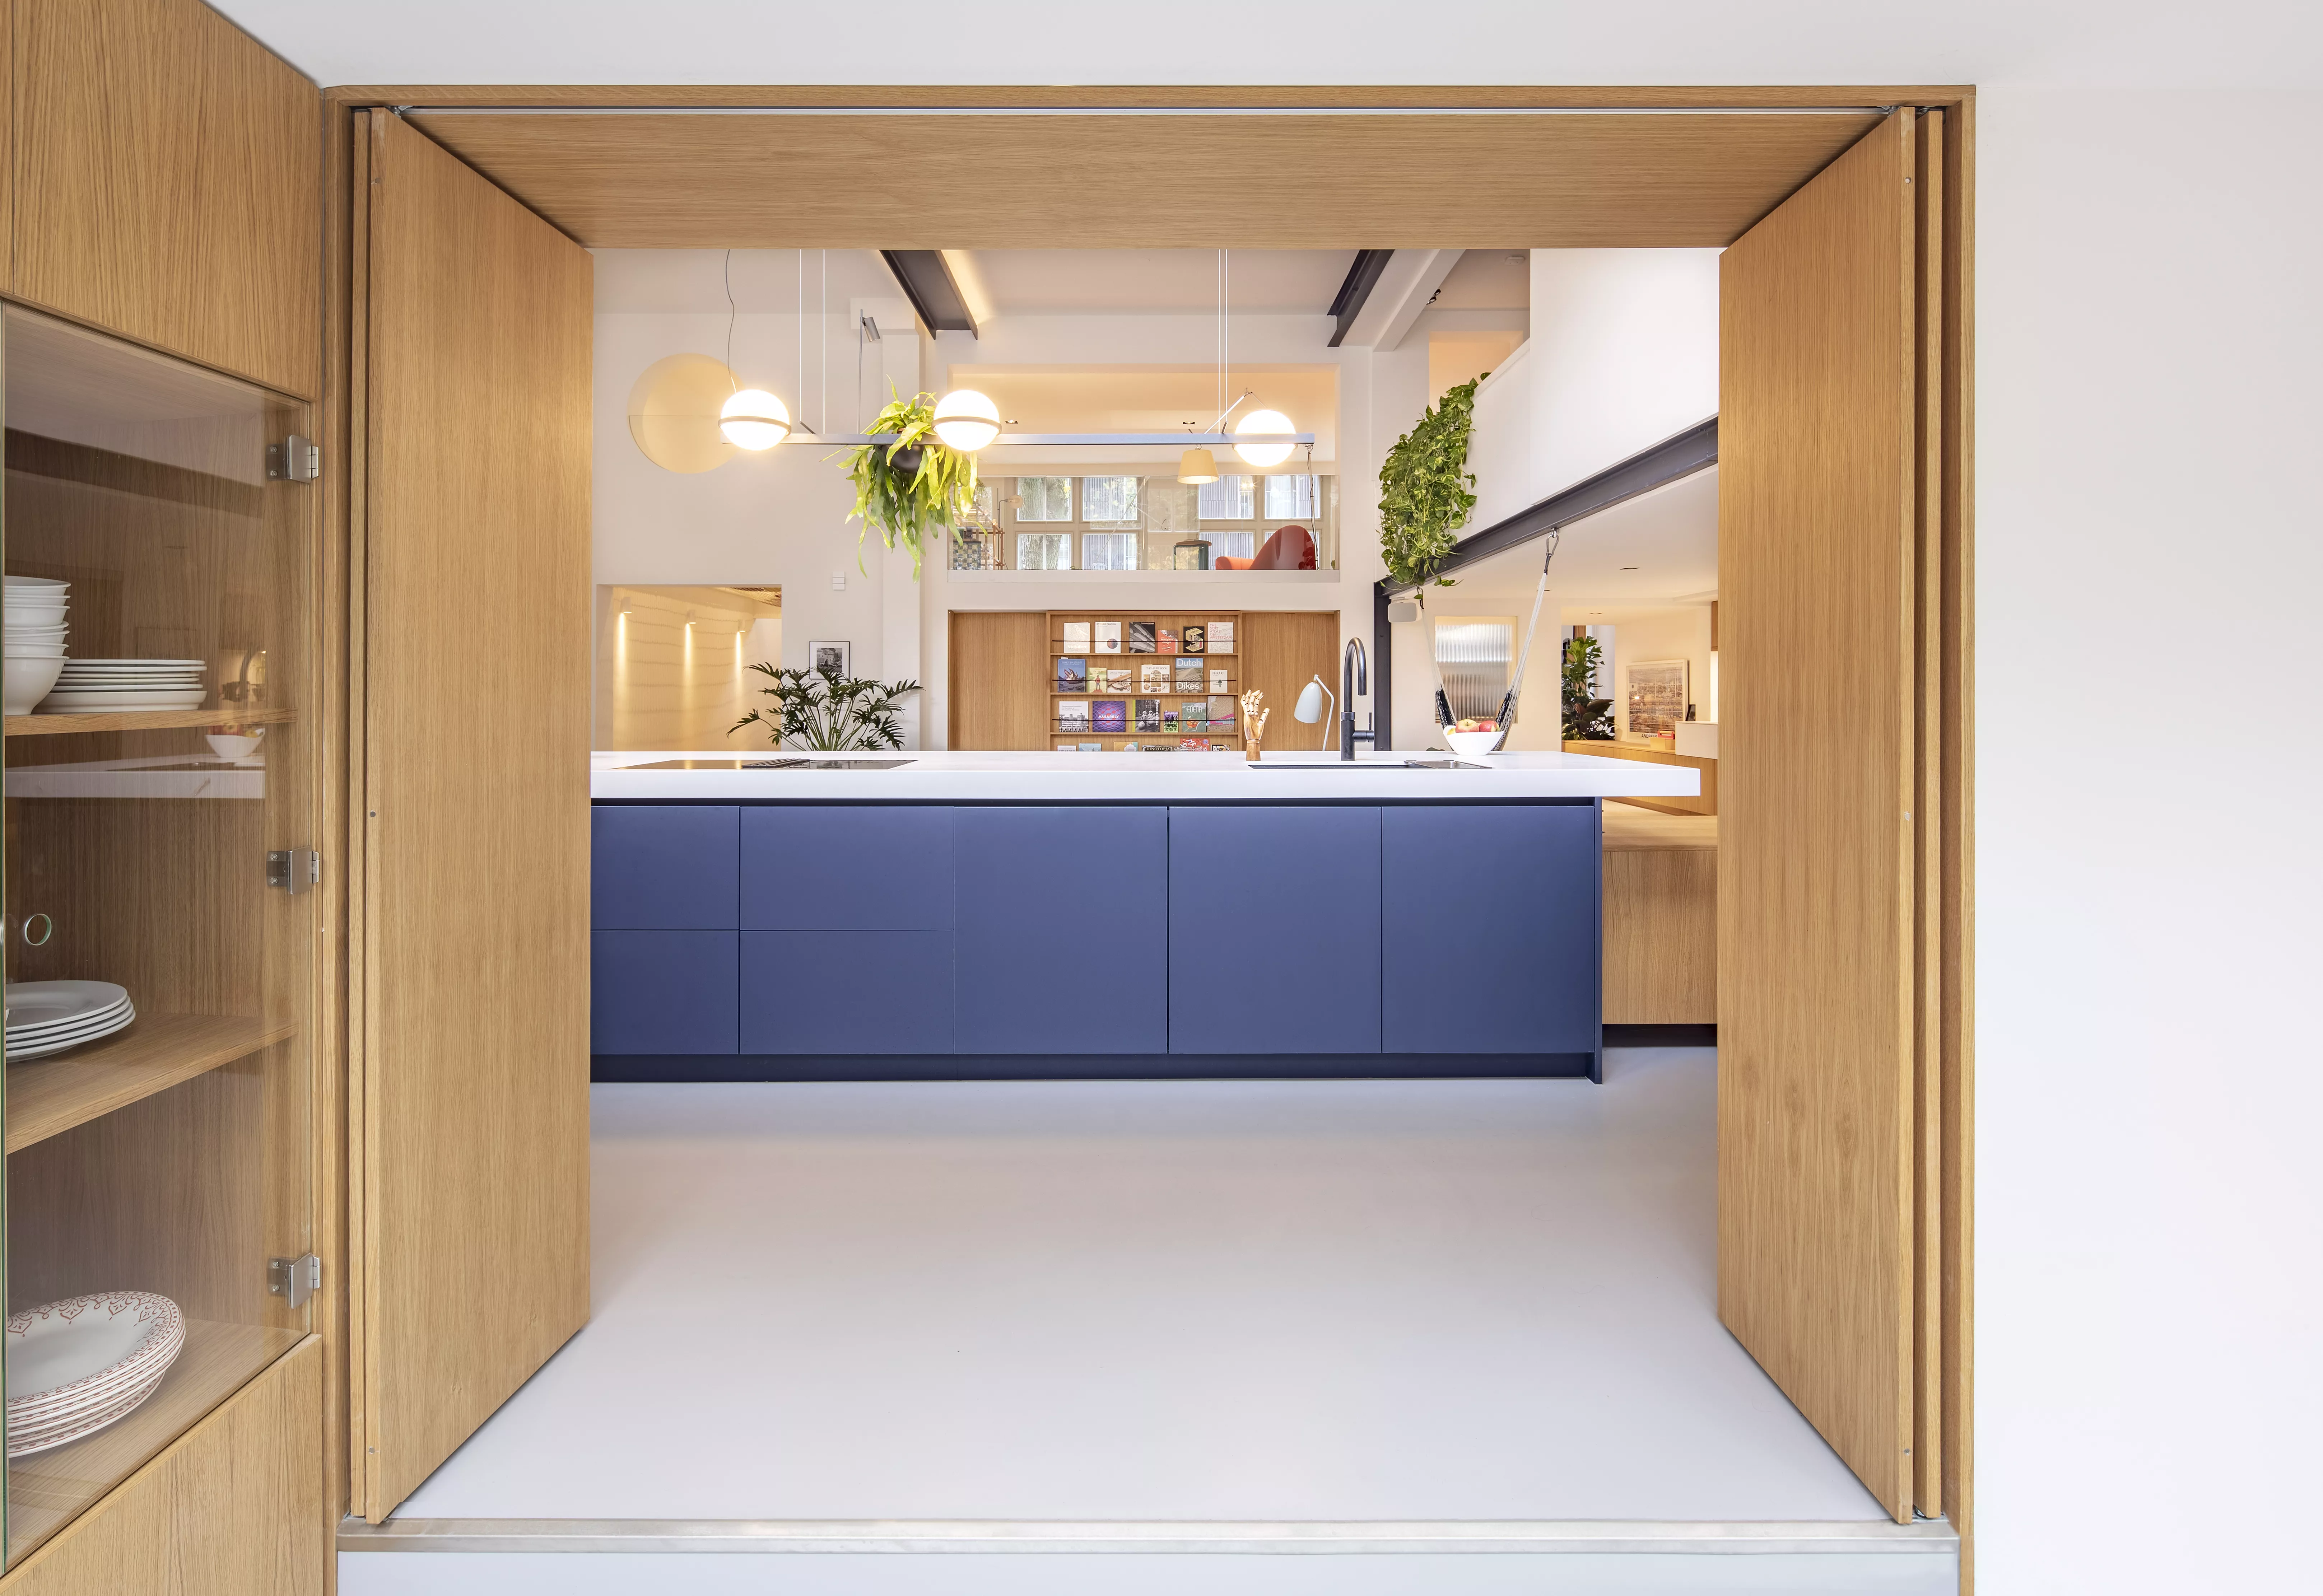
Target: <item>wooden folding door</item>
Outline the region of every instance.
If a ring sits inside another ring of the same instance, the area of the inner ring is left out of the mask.
[[[356,1035],[352,1384],[355,1507],[382,1519],[587,1319],[587,1196],[591,256],[391,114],[357,118],[351,261],[353,704],[360,881],[353,885]]]

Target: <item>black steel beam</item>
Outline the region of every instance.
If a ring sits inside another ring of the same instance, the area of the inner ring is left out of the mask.
[[[1336,327],[1326,346],[1338,348],[1366,301],[1394,251],[1384,249],[1359,250],[1327,312],[1336,318]]]
[[[965,331],[975,336],[978,331],[969,307],[940,250],[882,251],[882,256],[922,322],[933,331]]]
[[[1445,576],[1491,556],[1547,536],[1552,531],[1715,464],[1718,457],[1718,419],[1713,417],[1458,542],[1434,574]],[[1416,591],[1412,586],[1391,588],[1383,579],[1379,584],[1382,603],[1387,596]]]

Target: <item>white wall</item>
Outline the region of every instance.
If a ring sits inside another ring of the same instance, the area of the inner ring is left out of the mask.
[[[1717,413],[1718,405],[1718,250],[1536,250],[1531,252],[1532,424],[1535,434],[1531,501],[1538,501]]]

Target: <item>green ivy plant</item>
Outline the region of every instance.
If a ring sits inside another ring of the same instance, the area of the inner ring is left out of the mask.
[[[1595,677],[1602,664],[1602,645],[1593,637],[1569,638],[1565,645],[1562,672],[1562,708],[1563,737],[1569,740],[1614,740],[1617,732],[1610,711],[1612,701],[1593,696]]]
[[[773,706],[753,710],[730,728],[730,734],[755,724],[767,731],[775,746],[821,751],[901,748],[902,741],[896,707],[903,696],[920,691],[916,681],[889,683],[840,676],[837,672],[784,668],[762,661],[748,667],[768,677],[774,684],[757,690],[775,700]]]
[[[1435,575],[1476,504],[1474,475],[1466,470],[1474,396],[1481,377],[1448,390],[1389,452],[1379,474],[1382,491],[1380,506],[1382,551],[1390,582],[1398,587],[1423,584],[1452,585],[1451,579]]]
[[[868,431],[876,435],[895,434],[894,443],[865,445],[830,458],[842,459],[856,488],[856,504],[849,518],[865,521],[858,544],[876,527],[890,550],[900,540],[911,554],[914,580],[919,576],[924,546],[949,538],[955,525],[972,507],[978,481],[975,457],[943,445],[934,434],[933,396],[922,392],[907,399],[896,396],[891,383],[891,401],[874,418]]]

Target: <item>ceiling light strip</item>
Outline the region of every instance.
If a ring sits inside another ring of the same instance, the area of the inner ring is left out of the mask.
[[[906,106],[869,105],[791,106],[413,105],[390,106],[397,115],[415,116],[898,116],[1021,117],[1029,116],[1221,117],[1236,118],[1289,116],[1317,118],[1377,117],[1689,116],[1708,115],[1761,116],[1833,115],[1856,117],[1888,115],[1893,105],[1835,106],[1832,105],[1759,106],[1719,105],[1630,107],[1600,106],[1268,107],[1241,106]]]

